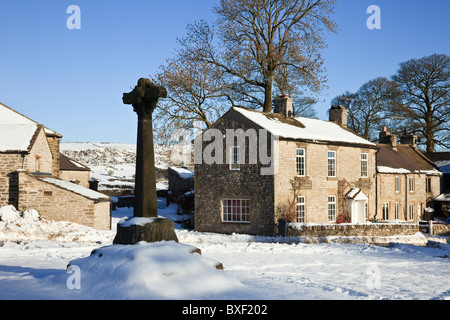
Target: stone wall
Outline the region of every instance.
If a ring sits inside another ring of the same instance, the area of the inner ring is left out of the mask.
[[[433,235],[448,236],[450,236],[450,225],[434,224],[433,225]]]
[[[42,126],[35,140],[29,153],[25,158],[24,166],[12,169],[15,170],[21,168],[29,170],[31,172],[40,171],[38,172],[48,173],[52,174],[53,170],[53,159],[51,151],[47,141],[46,135],[44,130]]]
[[[59,176],[60,164],[60,138],[55,136],[47,136],[48,145],[49,145],[51,151],[52,157],[52,174],[55,178]]]
[[[90,187],[89,181],[90,179],[90,171],[78,171],[62,170],[64,171],[60,171],[60,173],[59,177],[64,180],[69,181],[75,180],[79,181],[79,185],[88,188]]]
[[[17,207],[18,185],[16,169],[25,169],[33,172],[37,170],[37,166],[40,166],[40,172],[51,173],[52,171],[52,155],[49,148],[43,128],[41,127],[34,138],[30,152],[16,153],[0,153],[0,206],[3,206],[11,204]]]
[[[345,236],[350,237],[355,236],[378,236],[382,237],[386,236],[413,235],[419,231],[419,228],[417,224],[391,224],[385,223],[363,224],[356,225],[354,224],[337,224],[307,225],[292,223],[288,225],[288,231],[287,235],[292,237],[299,236],[321,237],[332,236]]]
[[[22,163],[24,159],[21,154],[15,153],[0,153],[0,207],[5,206],[11,204],[17,206],[18,185],[17,180],[17,176],[15,170],[22,168]]]
[[[273,235],[275,231],[274,208],[274,192],[273,175],[261,175],[261,164],[249,164],[248,151],[246,155],[246,164],[241,164],[239,170],[230,170],[230,166],[227,162],[226,150],[223,150],[223,164],[195,164],[195,230],[203,232],[215,232],[228,234],[235,233],[242,233],[256,235]],[[245,199],[250,201],[249,222],[224,222],[222,215],[222,199]],[[246,131],[250,128],[255,128],[255,125],[237,113],[231,113],[227,116],[222,118],[215,124],[215,128],[221,130],[223,135],[223,146],[225,146],[226,136],[226,129],[239,128]],[[212,142],[203,142],[203,149]],[[247,150],[249,146],[247,140],[246,145]]]
[[[40,180],[30,175],[28,171],[24,170],[18,170],[18,188],[19,192],[17,210],[22,211],[29,209],[34,209],[38,211],[43,218],[56,221],[69,221],[97,229],[102,230],[109,230],[111,226],[110,223],[110,201],[97,201]]]

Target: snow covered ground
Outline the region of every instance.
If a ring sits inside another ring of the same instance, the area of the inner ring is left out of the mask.
[[[445,237],[433,237],[433,246],[425,246],[430,239],[420,233],[410,237],[379,238],[377,242],[389,244],[384,246],[364,243],[363,239],[339,238],[322,239],[320,243],[315,238],[297,239],[202,233],[182,229],[180,224],[176,224],[176,231],[181,245],[170,242],[156,245],[144,243],[133,247],[111,245],[116,231],[99,231],[72,223],[37,220],[35,212],[19,213],[5,214],[0,222],[0,299],[162,299],[231,300],[376,300],[380,299],[403,300],[450,299],[450,245]],[[113,226],[121,218],[133,215],[129,208],[120,208],[113,212]],[[176,208],[161,206],[159,214],[176,220]],[[202,255],[186,253],[193,247],[200,248]],[[216,270],[213,266],[216,261],[223,263],[224,271]],[[80,269],[67,273],[66,268],[69,263]]]

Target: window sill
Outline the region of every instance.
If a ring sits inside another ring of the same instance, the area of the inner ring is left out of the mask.
[[[252,222],[248,221],[222,221],[222,223],[227,224],[249,224]]]

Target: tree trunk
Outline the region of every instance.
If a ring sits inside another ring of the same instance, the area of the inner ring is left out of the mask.
[[[271,112],[272,110],[273,90],[273,85],[274,77],[272,76],[270,76],[265,79],[265,97],[263,109],[263,112]]]

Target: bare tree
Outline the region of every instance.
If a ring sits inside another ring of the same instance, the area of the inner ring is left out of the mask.
[[[443,54],[435,54],[419,59],[414,59],[401,63],[396,75],[393,76],[393,80],[397,82],[403,92],[404,105],[401,111],[407,113],[412,120],[413,132],[424,138],[427,152],[434,152],[437,146],[446,148],[450,148],[450,56]]]
[[[397,110],[401,104],[401,92],[396,83],[383,77],[379,77],[368,82],[362,85],[356,93],[345,92],[344,94],[333,99],[331,104],[335,105],[340,104],[346,107],[348,114],[348,127],[363,138],[374,141],[377,139],[377,134],[380,130],[382,126],[386,125],[387,121],[393,113],[393,110]]]
[[[201,21],[188,26],[187,36],[181,41],[185,58],[205,62],[215,67],[228,76],[229,90],[234,93],[228,95],[231,100],[238,98],[252,107],[261,108],[266,112],[271,112],[274,86],[281,88],[287,88],[285,83],[275,83],[277,75],[283,72],[295,80],[297,84],[316,92],[322,88],[326,80],[323,67],[323,59],[320,53],[325,46],[323,38],[325,31],[336,32],[336,25],[328,16],[333,12],[335,0],[222,0],[215,10],[218,19],[213,26],[205,21]]]
[[[159,106],[155,111],[154,117],[156,122],[155,129],[160,140],[167,143],[174,136],[174,130],[184,129],[188,130],[193,129],[206,129],[211,127],[213,122],[223,114],[223,104],[219,101],[226,98],[226,93],[222,76],[218,70],[212,66],[200,61],[182,59],[178,56],[168,60],[166,64],[160,67],[160,71],[155,76],[151,77],[152,81],[165,87],[168,93],[167,98],[160,101]]]

